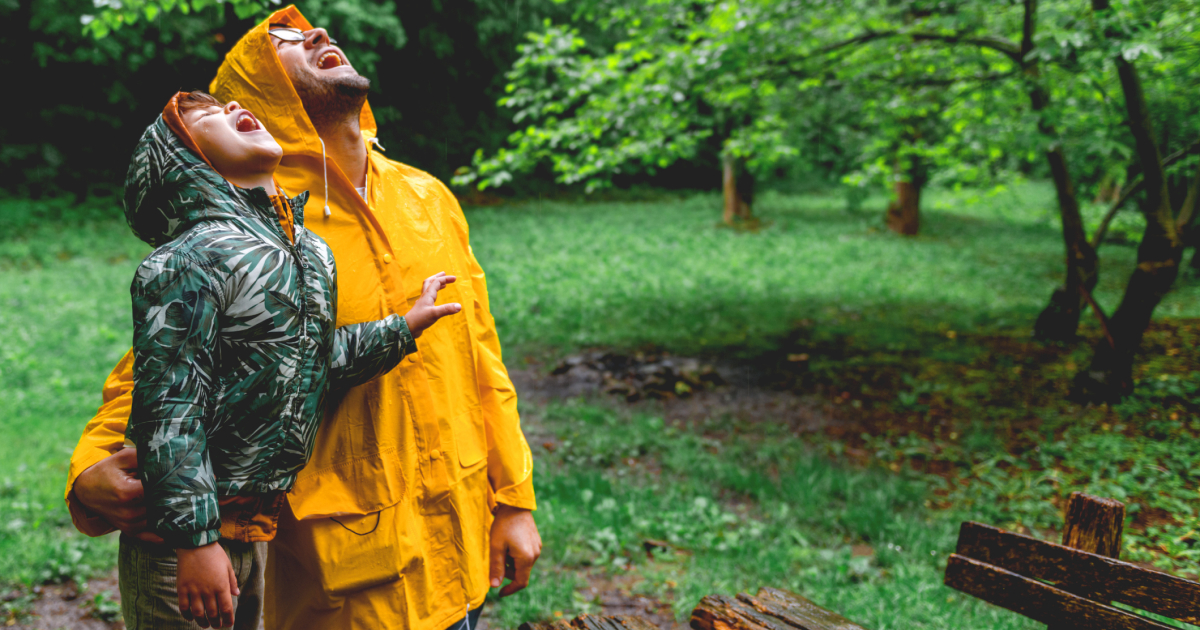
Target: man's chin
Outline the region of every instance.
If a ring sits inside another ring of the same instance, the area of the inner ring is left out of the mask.
[[[337,88],[345,93],[356,90],[361,91],[364,95],[369,91],[370,85],[370,80],[354,71],[350,71],[327,76],[324,82],[329,85]]]
[[[315,72],[305,72],[303,76],[293,78],[293,84],[310,118],[319,128],[326,123],[345,120],[347,116],[356,117],[366,100],[371,81],[353,71],[332,72],[324,71],[319,73]]]

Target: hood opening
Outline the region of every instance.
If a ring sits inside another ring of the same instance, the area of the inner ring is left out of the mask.
[[[302,155],[322,160],[321,140],[288,76],[280,60],[268,31],[272,25],[293,27],[305,31],[314,28],[293,4],[273,13],[253,27],[240,38],[226,55],[209,87],[209,93],[222,101],[236,100],[244,107],[251,110],[262,124],[268,127],[283,150],[285,156]],[[364,141],[369,141],[377,135],[377,126],[368,101],[363,106],[359,121]]]

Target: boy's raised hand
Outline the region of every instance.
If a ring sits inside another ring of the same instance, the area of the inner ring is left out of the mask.
[[[435,305],[438,292],[446,286],[456,281],[456,277],[447,275],[442,271],[424,280],[422,293],[413,306],[404,316],[405,320],[414,339],[419,337],[422,332],[442,317],[460,312],[462,306],[457,303],[449,303],[441,305]]]
[[[177,589],[180,611],[185,620],[194,620],[202,627],[225,628],[233,626],[234,612],[232,597],[240,594],[230,561],[223,548],[217,542],[194,549],[177,549],[178,564]]]

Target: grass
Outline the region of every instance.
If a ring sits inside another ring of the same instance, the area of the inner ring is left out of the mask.
[[[1025,628],[1028,623],[940,587],[941,571],[959,521],[967,516],[1048,536],[1060,520],[1063,495],[1082,488],[1130,502],[1126,556],[1179,571],[1196,564],[1200,523],[1194,489],[1200,484],[1199,351],[1200,283],[1182,278],[1160,307],[1139,368],[1139,393],[1120,407],[1083,409],[1061,402],[1063,383],[1089,357],[1088,345],[1044,347],[1025,341],[1035,317],[1061,276],[1062,254],[1050,187],[1028,184],[988,193],[929,191],[921,237],[905,239],[880,230],[882,198],[867,199],[863,211],[847,211],[842,196],[765,194],[755,207],[763,228],[748,232],[718,227],[718,201],[712,194],[618,203],[537,202],[467,210],[475,253],[488,271],[490,299],[510,364],[547,360],[583,347],[658,348],[674,352],[759,357],[811,347],[812,361],[789,384],[824,397],[859,432],[795,437],[769,419],[737,430],[719,417],[697,427],[675,427],[604,404],[575,403],[530,409],[558,447],[538,454],[539,522],[547,544],[536,586],[496,608],[502,625],[595,609],[579,588],[592,573],[634,576],[635,588],[670,601],[683,614],[704,594],[780,586],[798,591],[870,627]],[[98,406],[101,380],[129,344],[128,284],[138,260],[150,249],[130,235],[112,202],[33,201],[0,199],[0,428],[0,583],[23,586],[85,577],[115,564],[114,538],[88,539],[74,533],[61,499],[68,458],[84,423]],[[1111,311],[1134,264],[1134,247],[1113,242],[1103,247],[1098,301]],[[650,561],[640,545],[649,538],[670,543]],[[1126,232],[1137,228],[1134,214],[1121,218]],[[1087,208],[1092,223],[1103,210]]]
[[[763,585],[796,591],[866,626],[877,629],[941,627],[1007,629],[1038,627],[1019,616],[986,605],[939,586],[947,555],[954,545],[958,523],[967,512],[931,512],[923,504],[932,494],[928,483],[918,475],[832,465],[803,441],[766,422],[742,433],[721,420],[688,430],[667,426],[654,415],[633,415],[604,404],[575,402],[546,409],[543,423],[558,440],[555,449],[541,453],[536,474],[545,551],[537,580],[526,593],[499,603],[498,618],[503,628],[559,610],[565,617],[592,609],[592,603],[561,587],[563,567],[587,567],[593,571],[634,574],[634,590],[669,600],[684,619],[701,596],[716,593],[754,592]],[[648,560],[643,544],[647,539],[667,544]]]
[[[489,272],[489,291],[502,299],[495,308],[499,330],[510,351],[552,351],[579,346],[633,347],[650,344],[685,353],[739,347],[751,352],[764,349],[801,319],[814,318],[828,330],[850,327],[883,343],[912,339],[910,332],[945,325],[958,330],[1010,328],[1029,329],[1062,275],[1062,243],[1055,228],[1052,190],[1043,185],[1024,185],[966,204],[961,196],[939,191],[928,195],[921,237],[901,239],[881,229],[880,212],[847,212],[841,196],[766,196],[756,204],[756,212],[768,225],[757,233],[713,228],[718,218],[712,196],[699,195],[671,201],[579,205],[547,202],[469,211],[473,246]],[[1095,298],[1110,311],[1116,306],[1136,258],[1133,247],[1110,244],[1101,249],[1102,277]],[[1200,285],[1181,283],[1158,309],[1159,316],[1200,316]]]
[[[81,578],[115,563],[116,538],[88,539],[74,532],[62,498],[69,458],[83,425],[100,403],[99,389],[105,375],[128,348],[130,336],[128,286],[137,263],[150,249],[130,235],[127,228],[102,212],[112,206],[75,211],[62,201],[44,203],[4,200],[0,228],[0,335],[6,342],[0,346],[0,427],[0,574],[5,582],[27,584]]]

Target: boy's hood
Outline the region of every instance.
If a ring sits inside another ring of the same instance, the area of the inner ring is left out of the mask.
[[[135,234],[144,241],[156,247],[171,241],[199,221],[240,217],[246,215],[245,201],[240,198],[248,192],[266,195],[266,190],[239,191],[211,167],[194,141],[181,124],[169,124],[168,119],[176,101],[177,95],[167,104],[168,111],[147,128],[136,146],[125,183],[124,203],[127,222]],[[182,129],[182,137],[173,129],[177,125]]]
[[[273,14],[250,30],[238,41],[227,55],[210,85],[210,93],[223,102],[235,100],[244,108],[249,109],[276,139],[286,155],[306,155],[320,159],[322,155],[320,139],[278,57],[268,31],[270,24],[280,23],[304,30],[313,28],[295,6],[291,5]],[[377,127],[369,105],[365,103],[360,118],[360,126],[365,141],[377,135]]]

